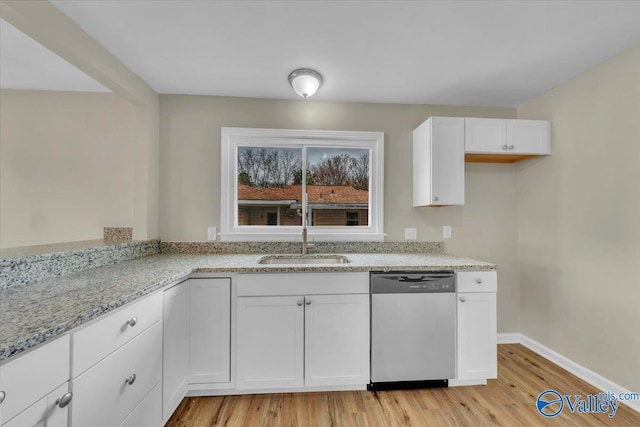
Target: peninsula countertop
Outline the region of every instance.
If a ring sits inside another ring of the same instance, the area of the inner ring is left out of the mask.
[[[493,270],[497,265],[443,253],[430,253],[408,254],[404,253],[364,254],[344,254],[351,262],[343,264],[330,264],[296,265],[280,264],[260,265],[259,260],[267,254],[244,254],[240,255],[214,254],[190,255],[160,254],[83,271],[0,290],[0,362],[3,362],[135,300],[185,278],[192,273],[241,273],[351,271],[432,270]]]

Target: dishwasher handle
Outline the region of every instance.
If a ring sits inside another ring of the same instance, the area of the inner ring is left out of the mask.
[[[398,281],[403,282],[427,282],[434,279],[427,279],[427,277],[426,276],[414,277],[405,276],[401,276],[398,280]]]

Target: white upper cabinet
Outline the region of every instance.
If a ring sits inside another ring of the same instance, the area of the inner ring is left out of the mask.
[[[486,118],[465,118],[465,151],[467,161],[504,162],[514,162],[532,156],[547,155],[551,154],[550,139],[550,122],[538,120],[484,119]]]
[[[465,139],[465,118],[431,117],[413,131],[413,206],[464,205],[464,161]]]
[[[507,120],[506,130],[508,148],[509,152],[519,154],[524,154],[547,155],[551,154],[550,137],[550,130],[551,126],[549,121],[530,120]]]
[[[508,147],[507,142],[507,121],[503,119],[466,118],[465,118],[465,153],[494,153],[507,151]]]

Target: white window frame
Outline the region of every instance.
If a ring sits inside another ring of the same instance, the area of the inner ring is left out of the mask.
[[[222,241],[300,241],[302,226],[267,226],[237,226],[237,150],[239,146],[294,147],[298,146],[319,147],[326,146],[335,147],[370,148],[369,226],[348,226],[335,227],[325,226],[308,226],[309,240],[322,241],[383,241],[385,236],[383,216],[384,160],[384,132],[328,131],[312,130],[267,129],[223,127],[221,133],[221,229],[220,236]]]

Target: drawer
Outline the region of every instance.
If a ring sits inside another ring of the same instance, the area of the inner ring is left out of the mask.
[[[159,382],[147,395],[142,401],[126,418],[120,425],[119,427],[135,427],[148,426],[150,427],[162,425],[162,400],[161,385]]]
[[[111,427],[119,425],[136,407],[161,379],[162,341],[162,321],[157,323],[77,378],[73,380],[72,385],[74,394],[71,426]],[[126,378],[131,378],[135,373],[135,380],[130,384],[126,382]]]
[[[462,271],[456,272],[456,280],[457,292],[497,292],[497,272],[492,270],[493,271]]]
[[[163,302],[162,293],[159,292],[126,306],[100,320],[73,334],[74,343],[73,350],[72,378],[76,377],[132,339],[143,332],[152,325],[162,319]],[[132,319],[136,319],[133,325]]]
[[[341,272],[337,273],[329,272],[324,273],[312,272],[309,273],[270,273],[248,274],[239,274],[237,279],[238,287],[238,296],[270,296],[339,294],[369,294],[369,272]]]
[[[19,356],[0,367],[0,390],[5,392],[5,398],[2,404],[1,414],[3,422],[12,418],[50,393],[69,379],[70,336],[67,334],[30,352]]]

